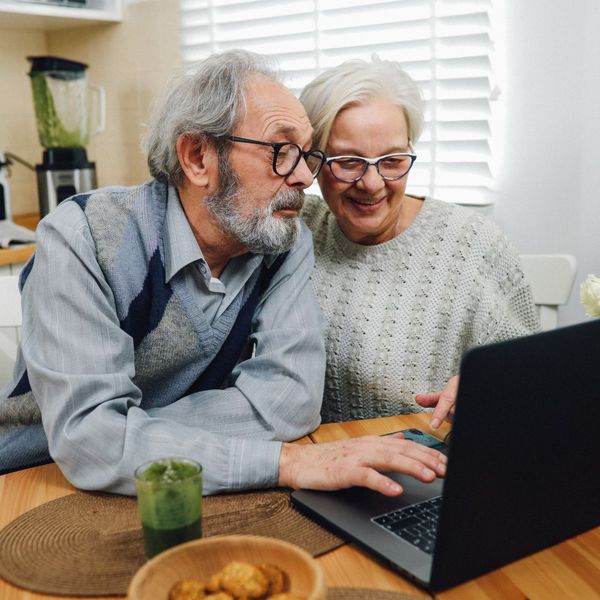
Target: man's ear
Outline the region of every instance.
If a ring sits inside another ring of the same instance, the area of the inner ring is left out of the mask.
[[[182,169],[186,177],[192,185],[202,188],[207,188],[215,182],[218,171],[218,163],[217,154],[214,146],[205,139],[200,139],[186,135],[180,135],[177,141],[177,152],[179,161]]]

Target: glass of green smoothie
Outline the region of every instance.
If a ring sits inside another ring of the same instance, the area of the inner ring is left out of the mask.
[[[139,511],[143,532],[146,556],[149,558],[175,545],[201,537],[202,469],[201,465],[194,461],[180,458],[166,458],[143,464],[135,470],[135,477]]]

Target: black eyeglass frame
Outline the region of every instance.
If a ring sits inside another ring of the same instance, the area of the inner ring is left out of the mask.
[[[303,157],[306,163],[309,156],[318,158],[321,161],[315,173],[311,170],[313,181],[318,175],[326,161],[326,156],[321,150],[315,149],[311,149],[307,151],[303,151],[301,147],[297,144],[292,142],[283,142],[275,143],[262,141],[241,137],[230,135],[224,135],[218,137],[234,142],[248,143],[253,144],[267,146],[273,148],[274,153],[273,156],[272,167],[275,174],[281,177],[288,177],[296,168]],[[298,150],[299,154],[292,167],[284,174],[277,172],[277,159],[280,151],[283,146],[295,146]]]
[[[356,183],[362,179],[371,165],[375,166],[378,174],[386,181],[396,181],[404,177],[409,173],[417,158],[417,154],[406,152],[397,152],[373,158],[369,158],[350,155],[343,155],[331,157],[327,157],[325,162],[329,168],[330,171],[336,179],[345,183]],[[363,162],[364,166],[362,173],[357,177],[353,179],[342,179],[334,173],[332,166],[332,162],[340,159],[355,159]],[[406,172],[401,175],[394,177],[384,176],[380,171],[379,165],[382,160],[398,156],[403,156],[411,158],[411,162]]]

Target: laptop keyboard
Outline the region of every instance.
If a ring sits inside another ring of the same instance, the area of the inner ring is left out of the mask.
[[[431,499],[371,518],[371,521],[393,534],[410,543],[428,554],[433,554],[437,525],[441,503],[441,495]]]

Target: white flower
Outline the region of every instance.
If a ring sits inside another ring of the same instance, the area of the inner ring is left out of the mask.
[[[600,317],[600,278],[594,275],[590,274],[580,287],[580,293],[581,301],[584,307],[586,314],[591,317]]]

